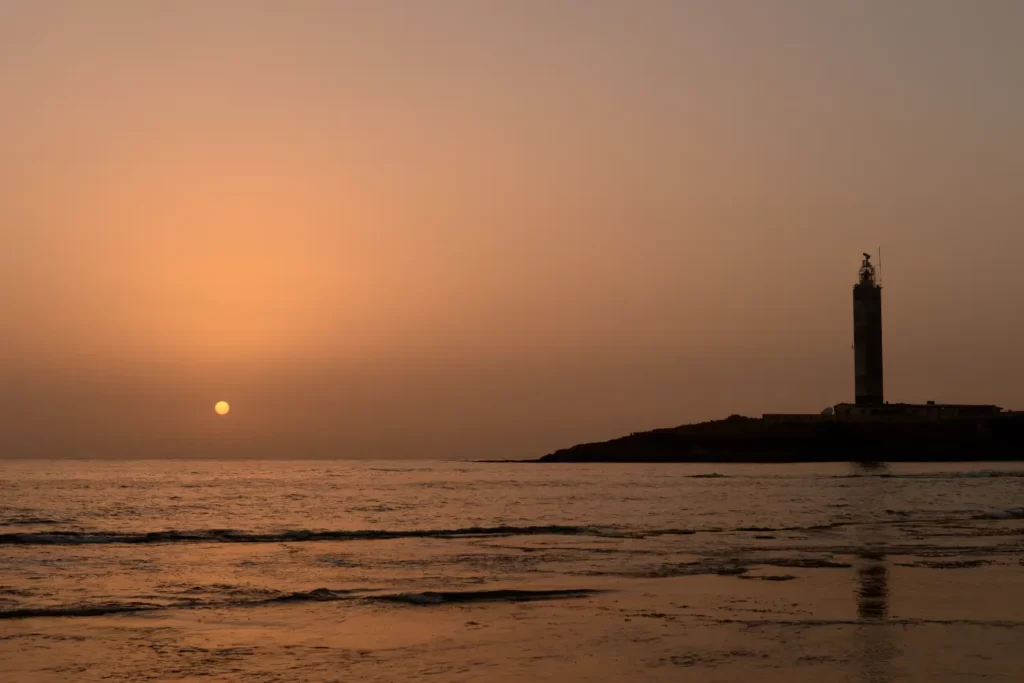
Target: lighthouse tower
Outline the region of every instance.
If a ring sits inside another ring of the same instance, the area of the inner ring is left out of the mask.
[[[882,289],[876,278],[876,270],[870,259],[870,255],[865,253],[859,273],[859,280],[853,290],[855,370],[855,402],[859,405],[879,405],[884,403],[883,378]]]

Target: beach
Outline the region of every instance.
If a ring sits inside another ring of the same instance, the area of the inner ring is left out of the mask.
[[[19,682],[76,680],[371,681],[567,681],[1018,681],[1024,673],[1018,653],[1024,642],[1024,521],[1018,502],[1024,467],[999,465],[635,466],[364,462],[9,462],[0,465],[3,498],[0,558],[0,680]]]

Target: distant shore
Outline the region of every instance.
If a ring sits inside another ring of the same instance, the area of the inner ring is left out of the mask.
[[[735,415],[722,420],[635,433],[609,441],[581,444],[546,455],[537,460],[517,461],[510,460],[481,462],[595,463],[798,463],[859,461],[914,462],[1024,461],[1024,414],[1017,414],[976,419],[940,420],[870,420],[772,421]]]

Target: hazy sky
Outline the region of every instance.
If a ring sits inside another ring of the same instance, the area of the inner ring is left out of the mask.
[[[0,13],[0,456],[534,457],[573,443],[737,413],[816,411],[853,397],[851,290],[862,253],[883,246],[887,399],[996,403],[1024,409],[1024,3],[1016,0],[692,0],[404,0],[164,0],[7,0]],[[230,417],[213,414],[218,399],[232,402]]]

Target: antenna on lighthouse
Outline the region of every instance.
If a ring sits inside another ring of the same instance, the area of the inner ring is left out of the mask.
[[[880,245],[878,248],[878,257],[877,278],[877,282],[880,287],[882,283],[882,251]]]

